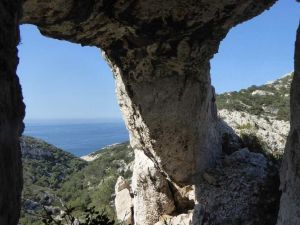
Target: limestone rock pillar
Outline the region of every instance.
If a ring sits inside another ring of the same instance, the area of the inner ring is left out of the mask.
[[[281,170],[281,186],[282,194],[280,204],[280,208],[278,218],[277,225],[293,225],[300,224],[300,25],[297,32],[297,37],[295,47],[295,69],[291,89],[291,128],[287,142],[284,156],[283,163]]]
[[[123,116],[130,134],[130,142],[135,151],[135,163],[133,175],[134,211],[135,225],[148,225],[156,223],[161,215],[179,213],[184,207],[179,206],[177,196],[178,189],[195,183],[204,169],[214,165],[221,151],[221,147],[215,127],[217,116],[214,95],[209,76],[209,63],[200,66],[200,58],[195,57],[198,46],[190,46],[189,41],[179,41],[177,47],[172,50],[174,54],[164,61],[157,64],[157,55],[160,50],[155,46],[147,50],[151,53],[132,61],[132,66],[130,70],[114,68],[114,72],[116,79],[117,95]],[[168,43],[161,43],[162,48],[167,48]]]

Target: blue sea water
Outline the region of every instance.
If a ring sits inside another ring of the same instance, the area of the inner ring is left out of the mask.
[[[77,156],[83,156],[100,149],[108,145],[129,141],[128,132],[125,127],[124,123],[121,121],[106,122],[94,121],[26,121],[25,124],[25,128],[24,135],[26,135],[42,139],[47,142],[56,146],[64,150],[72,153]]]

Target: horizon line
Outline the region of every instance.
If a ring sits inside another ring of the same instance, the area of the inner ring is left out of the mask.
[[[110,120],[114,120],[123,121],[123,119],[119,117],[105,117],[101,118],[26,118],[23,120],[24,122],[37,121],[76,121],[74,120],[83,121],[99,121]]]

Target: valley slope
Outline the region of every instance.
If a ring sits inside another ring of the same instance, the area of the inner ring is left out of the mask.
[[[278,158],[282,156],[290,126],[289,122],[290,118],[290,90],[293,73],[289,73],[279,79],[260,86],[252,86],[246,89],[243,89],[237,92],[229,92],[221,94],[216,97],[216,101],[218,108],[219,117],[225,121],[246,143],[250,141],[253,142],[254,140],[260,144],[264,152]]]
[[[22,210],[19,225],[42,225],[40,216],[43,212],[42,206],[51,211],[55,215],[59,215],[62,207],[62,203],[76,208],[75,215],[80,215],[84,207],[91,206],[95,206],[97,210],[102,211],[104,208],[110,216],[114,217],[113,203],[114,197],[114,186],[119,175],[121,175],[127,178],[131,177],[131,166],[133,159],[133,152],[127,143],[120,144],[116,145],[96,151],[97,157],[94,161],[88,162],[43,141],[32,137],[24,136],[21,139],[21,143],[23,167],[24,185],[22,199]]]

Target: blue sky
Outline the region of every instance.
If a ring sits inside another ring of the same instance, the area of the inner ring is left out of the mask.
[[[212,82],[216,89],[217,93],[221,93],[226,91],[239,90],[250,86],[254,84],[259,85],[278,78],[287,73],[293,71],[294,44],[300,17],[300,4],[293,0],[279,0],[271,9],[256,17],[237,26],[230,31],[225,39],[221,43],[219,50],[211,62],[211,70]]]
[[[106,62],[102,59],[100,50],[96,48],[83,47],[79,45],[47,38],[42,36],[34,26],[24,24],[21,28],[21,43],[19,47],[20,62],[18,72],[23,90],[24,99],[26,106],[26,120],[40,119],[121,119],[121,114],[116,100],[112,73]],[[242,89],[254,84],[259,85],[278,78],[293,70],[293,61],[295,34],[299,22],[300,10],[300,4],[293,0],[280,0],[277,4],[263,14],[232,29],[222,42],[219,51],[211,61],[211,68],[212,82],[216,89],[217,93]]]

